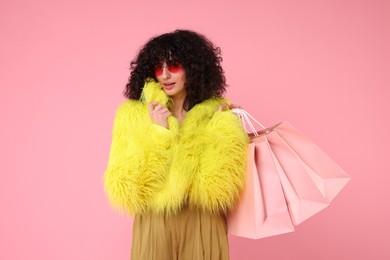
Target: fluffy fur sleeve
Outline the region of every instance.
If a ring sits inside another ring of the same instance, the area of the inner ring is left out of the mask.
[[[105,190],[112,205],[117,209],[125,210],[129,214],[143,212],[148,209],[150,200],[164,183],[169,167],[168,165],[172,155],[171,149],[172,143],[175,137],[172,131],[158,125],[152,124],[146,106],[138,101],[127,101],[118,108],[114,122],[112,137],[112,141],[108,164],[104,176],[104,182]]]
[[[220,111],[214,113],[206,128],[204,135],[206,145],[201,155],[200,162],[200,168],[192,188],[192,202],[206,210],[214,212],[227,211],[233,208],[237,200],[244,185],[245,180],[246,162],[246,155],[247,145],[249,140],[247,135],[243,129],[239,120],[231,111]]]

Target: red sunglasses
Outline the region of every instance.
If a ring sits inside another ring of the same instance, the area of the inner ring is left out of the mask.
[[[155,76],[161,76],[163,73],[163,69],[166,68],[171,73],[177,73],[184,69],[183,68],[181,64],[177,63],[172,63],[174,64],[165,65],[167,66],[157,65],[155,67]]]

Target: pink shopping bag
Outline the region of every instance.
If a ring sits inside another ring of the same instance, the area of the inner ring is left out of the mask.
[[[273,155],[265,135],[252,139],[248,146],[247,157],[247,167],[245,187],[240,200],[234,211],[232,211],[227,219],[229,234],[256,239],[279,234],[290,232],[294,230],[289,213],[286,201],[283,192],[278,172],[281,168],[274,163]]]
[[[237,207],[228,218],[228,228],[233,227],[229,233],[235,235],[240,227],[246,226],[245,232],[241,231],[240,236],[251,238],[256,238],[252,233],[257,231],[258,238],[279,233],[286,233],[279,230],[285,228],[284,223],[279,226],[273,225],[269,231],[260,235],[259,225],[263,226],[267,223],[274,223],[265,220],[271,216],[267,211],[270,207],[269,203],[266,205],[258,202],[248,203],[249,197],[258,196],[257,193],[263,194],[263,197],[269,197],[271,201],[282,194],[287,205],[290,220],[295,226],[327,207],[335,197],[348,182],[350,178],[343,169],[339,166],[315,144],[288,122],[283,122],[272,127],[265,128],[246,112],[240,109],[235,111],[243,121],[243,126],[248,125],[251,129],[251,142],[248,147],[259,141],[268,144],[268,150],[263,148],[258,149],[258,153],[266,153],[271,156],[261,156],[262,160],[255,159],[258,177],[261,184],[253,189],[261,189],[257,192],[248,192],[246,188],[255,184],[249,183],[253,180],[247,178],[247,183]],[[267,190],[268,183],[262,181],[262,176],[268,176],[271,168],[257,165],[261,163],[267,165],[274,165],[272,172],[276,172],[277,178],[282,189]],[[256,224],[250,228],[251,222],[245,220],[245,213],[247,219],[260,210],[263,212],[263,219],[256,219]],[[253,163],[252,155],[248,152],[248,164],[247,175],[255,174],[251,168]],[[265,129],[257,133],[250,119],[257,123]],[[256,182],[256,177],[251,178]],[[251,206],[255,208],[248,210]]]

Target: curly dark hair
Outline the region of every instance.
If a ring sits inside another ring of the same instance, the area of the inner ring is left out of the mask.
[[[176,30],[173,32],[164,34],[152,38],[143,46],[138,55],[130,64],[131,73],[124,92],[125,97],[129,99],[139,99],[146,80],[151,78],[157,81],[154,72],[155,66],[163,63],[164,61],[168,63],[180,63],[186,71],[186,84],[187,96],[185,104],[188,104],[188,110],[197,104],[212,97],[220,97],[225,91],[227,86],[224,71],[220,64],[222,60],[220,48],[216,46],[204,36],[198,33],[187,30]]]

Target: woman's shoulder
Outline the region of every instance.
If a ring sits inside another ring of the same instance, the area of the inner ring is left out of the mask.
[[[130,110],[143,105],[143,102],[139,100],[129,99],[128,99],[119,104],[117,110]]]
[[[235,119],[235,117],[229,116],[224,115],[223,117],[218,114],[222,113],[217,110],[223,103],[232,104],[229,100],[223,97],[212,97],[196,105],[191,109],[187,115],[187,121],[193,121],[195,126],[196,124],[198,128],[204,125],[208,125],[210,121],[215,121],[217,118],[220,123],[231,124],[230,120],[231,121]],[[223,115],[227,113],[234,115],[228,112],[229,111],[224,111]]]
[[[147,114],[147,107],[145,103],[139,100],[126,100],[119,105],[116,110],[116,116],[119,120],[121,118],[126,120],[136,120],[143,119]]]
[[[137,100],[126,100],[120,104],[117,108],[117,113],[122,113],[127,114],[136,112],[138,110],[144,110],[146,106],[143,101]]]
[[[224,97],[216,96],[218,97],[212,97],[203,101],[195,106],[196,107],[200,110],[207,111],[212,114],[214,113],[221,104],[226,103],[230,104],[230,101]]]

